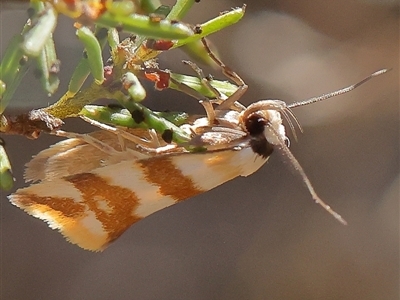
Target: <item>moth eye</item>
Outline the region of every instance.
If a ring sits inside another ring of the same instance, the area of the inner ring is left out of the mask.
[[[245,127],[248,132],[251,136],[258,136],[264,133],[264,128],[265,127],[267,123],[264,117],[258,114],[255,113],[251,115],[245,121]]]

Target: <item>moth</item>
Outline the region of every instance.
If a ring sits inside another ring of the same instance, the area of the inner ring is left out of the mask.
[[[338,91],[289,105],[279,100],[261,100],[246,107],[238,101],[247,88],[242,79],[209,51],[210,57],[220,65],[224,74],[239,86],[237,91],[226,99],[222,97],[202,102],[207,115],[194,118],[179,127],[191,138],[185,143],[171,141],[172,130],[160,133],[151,129],[123,128],[108,125],[84,117],[85,120],[101,129],[89,134],[68,133],[58,129],[53,133],[68,138],[37,154],[27,165],[25,180],[34,184],[26,188],[19,189],[9,197],[11,202],[31,215],[47,222],[52,229],[58,229],[68,241],[88,250],[102,251],[133,224],[159,210],[214,188],[239,176],[249,176],[265,164],[275,150],[286,156],[295,170],[299,172],[314,201],[320,205],[340,222],[346,224],[345,220],[320,199],[301,166],[288,148],[288,139],[283,121],[285,117],[292,132],[296,125],[301,129],[291,110],[296,107],[313,103],[350,91],[371,78],[387,71],[383,70],[376,72],[358,83]],[[188,63],[200,76],[202,72],[192,63]]]

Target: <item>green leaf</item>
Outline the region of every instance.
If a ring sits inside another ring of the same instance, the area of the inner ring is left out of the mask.
[[[173,47],[176,48],[181,46],[198,40],[211,34],[221,30],[236,23],[244,16],[245,10],[246,5],[242,5],[244,6],[240,8],[236,8],[217,17],[207,22],[200,25],[200,32],[185,39],[179,40]]]
[[[57,21],[57,14],[53,7],[49,5],[45,8],[42,2],[37,11],[38,19],[32,28],[29,29],[24,35],[24,40],[22,44],[22,47],[26,55],[30,56],[35,57],[39,56],[42,50],[47,42],[51,37],[56,25]]]
[[[102,55],[102,49],[94,33],[87,27],[82,27],[77,30],[76,34],[82,43],[83,43],[85,48],[87,60],[92,74],[97,84],[101,84],[104,80],[103,62]]]

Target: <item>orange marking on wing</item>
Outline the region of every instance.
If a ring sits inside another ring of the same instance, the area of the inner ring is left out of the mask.
[[[67,177],[66,180],[70,182],[81,192],[83,200],[90,210],[95,213],[96,219],[100,221],[104,229],[109,235],[108,244],[117,238],[129,227],[134,223],[142,219],[135,214],[135,210],[139,205],[139,200],[134,192],[126,188],[111,185],[104,179],[92,173],[83,173]],[[106,209],[104,206],[106,204]]]
[[[39,196],[35,194],[25,193],[13,194],[10,201],[31,215],[44,220],[48,223],[51,228],[58,229],[65,237],[69,241],[78,245],[83,248],[95,251],[101,250],[107,242],[100,233],[95,234],[81,222],[87,217],[87,213],[85,205],[80,203],[75,202],[73,198],[63,197],[59,197]]]
[[[49,213],[53,210],[58,216],[55,220],[61,224],[63,223],[60,219],[60,217],[75,218],[84,214],[85,206],[79,203],[75,202],[73,198],[63,197],[43,197],[33,194],[23,194],[19,195],[14,195],[15,199],[13,202],[19,207],[26,209],[33,210],[37,210],[43,213]]]
[[[173,163],[168,157],[164,157],[156,157],[149,159],[136,161],[143,170],[146,180],[157,185],[160,189],[160,193],[165,196],[169,196],[178,201],[184,200],[204,192],[204,191],[196,187],[192,180],[184,175],[182,173]]]

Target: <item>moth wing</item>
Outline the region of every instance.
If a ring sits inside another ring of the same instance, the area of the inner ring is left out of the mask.
[[[27,163],[24,177],[27,182],[50,181],[70,175],[88,172],[106,165],[111,164],[128,159],[139,159],[147,156],[136,151],[121,151],[121,146],[117,135],[113,133],[104,131],[95,131],[87,135],[93,139],[104,143],[120,152],[120,155],[111,155],[104,151],[89,144],[84,140],[77,138],[71,138],[55,144],[37,154],[31,161]],[[127,145],[124,146],[129,146],[130,141],[124,141]]]
[[[238,151],[229,149],[224,151],[197,153],[186,153],[175,155],[161,155],[139,160],[125,160],[89,171],[43,181],[26,188],[20,189],[10,196],[11,203],[26,211],[27,213],[47,222],[51,228],[59,230],[67,240],[85,249],[96,251],[100,251],[117,238],[131,225],[156,211],[211,189],[223,183],[240,175],[246,176],[256,171],[266,160],[256,156],[249,147]]]

